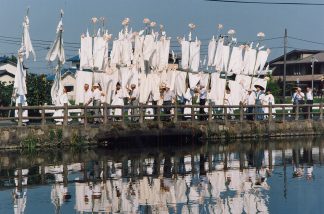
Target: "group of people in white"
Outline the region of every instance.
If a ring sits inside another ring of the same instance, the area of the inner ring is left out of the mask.
[[[202,106],[199,110],[200,114],[204,113],[204,105],[210,104],[221,105],[238,105],[242,103],[257,103],[262,100],[262,103],[274,103],[273,97],[263,99],[263,92],[253,92],[251,96],[255,96],[254,100],[250,97],[247,102],[248,90],[258,91],[255,84],[266,90],[267,78],[260,78],[268,72],[268,67],[265,67],[270,51],[265,45],[261,44],[264,36],[262,32],[257,35],[260,39],[257,44],[251,43],[239,46],[235,34],[235,30],[231,29],[225,34],[213,36],[208,45],[208,55],[202,60],[201,53],[201,42],[197,37],[193,38],[193,32],[196,27],[193,23],[189,24],[190,32],[188,38],[180,37],[173,41],[167,35],[162,24],[159,31],[155,31],[156,23],[147,18],[143,19],[144,29],[136,32],[129,28],[130,18],[125,18],[122,23],[124,27],[113,40],[111,49],[109,49],[109,42],[113,37],[107,30],[101,29],[94,35],[90,36],[89,31],[81,36],[80,61],[80,67],[76,74],[76,83],[75,90],[76,94],[75,103],[79,104],[99,106],[103,103],[114,106],[130,105],[135,106],[139,104],[152,105],[164,105],[164,114],[170,114],[173,110],[167,106],[176,102],[180,104],[187,105],[198,103]],[[181,52],[179,56],[171,50],[173,42],[178,42],[181,48]],[[124,112],[117,108],[108,113],[119,116]],[[191,108],[181,109],[181,114],[190,114]],[[146,113],[156,114],[156,108],[148,109]],[[138,110],[134,109],[130,114],[138,115]],[[219,32],[224,26],[218,25]],[[101,111],[96,111],[94,115],[98,115]],[[93,24],[97,21],[94,17]],[[229,109],[230,113],[234,109]]]

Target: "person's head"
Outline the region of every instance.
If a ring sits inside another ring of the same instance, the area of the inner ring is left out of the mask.
[[[257,85],[256,87],[255,85],[256,91],[260,91],[261,90],[260,86]]]
[[[271,91],[269,90],[267,90],[267,94],[271,94]]]
[[[297,89],[297,92],[301,92],[302,90],[299,86]]]
[[[131,84],[131,88],[133,91],[136,87],[136,85],[135,84]]]
[[[67,93],[67,88],[65,87],[63,87],[63,93]]]
[[[96,82],[93,86],[93,88],[94,90],[99,88],[99,84],[97,83]]]
[[[200,89],[202,89],[206,87],[204,85],[200,85]]]
[[[308,92],[312,91],[311,90],[310,86],[309,88],[308,86],[306,90],[308,91],[306,92]]]
[[[89,87],[89,84],[84,84],[84,90],[87,91],[88,91]]]
[[[252,89],[248,89],[248,94],[250,95],[252,93]]]
[[[116,85],[116,89],[119,90],[121,87],[120,83],[118,82]]]

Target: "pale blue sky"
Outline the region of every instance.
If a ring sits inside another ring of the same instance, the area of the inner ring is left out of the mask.
[[[86,0],[1,0],[0,13],[0,55],[14,53],[19,49],[19,44],[7,44],[1,36],[20,37],[21,33],[21,23],[27,7],[30,7],[31,35],[32,39],[51,40],[55,39],[55,31],[59,16],[60,9],[64,9],[64,40],[68,42],[79,42],[80,34],[88,28],[92,29],[90,22],[91,17],[105,17],[108,21],[108,28],[115,36],[121,28],[121,20],[125,17],[131,18],[131,26],[136,32],[143,26],[142,21],[145,16],[164,25],[168,34],[173,38],[187,34],[188,30],[187,23],[194,22],[197,26],[196,34],[207,44],[206,40],[216,33],[216,25],[222,22],[226,31],[231,28],[236,29],[238,41],[251,41],[256,39],[256,35],[259,31],[263,31],[267,38],[282,36],[287,26],[289,35],[319,42],[324,42],[324,7],[307,6],[303,7],[299,6],[255,5],[244,5],[212,2],[201,0]],[[44,59],[46,52],[45,48],[39,47],[35,49],[38,56],[38,63],[26,62],[31,71],[41,73],[48,72],[48,67]],[[299,48],[324,49],[324,45],[316,45],[293,40],[289,40],[289,46]],[[266,41],[268,48],[282,46],[283,40]],[[272,49],[271,59],[281,54],[283,49]],[[73,47],[67,48],[67,58],[77,54]],[[312,0],[316,2],[322,2],[319,0]]]

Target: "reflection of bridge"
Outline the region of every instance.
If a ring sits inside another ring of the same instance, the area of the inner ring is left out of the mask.
[[[211,145],[206,147],[162,148],[158,150],[119,151],[100,150],[77,153],[61,151],[45,160],[47,154],[25,162],[30,157],[26,156],[20,157],[14,153],[1,156],[1,189],[8,188],[22,189],[24,177],[28,177],[28,185],[53,184],[52,193],[52,200],[56,207],[64,205],[68,199],[67,193],[71,194],[77,211],[95,212],[100,211],[125,212],[149,210],[159,212],[174,210],[185,212],[197,212],[207,210],[212,213],[225,212],[229,210],[235,213],[248,212],[253,213],[257,211],[268,213],[266,194],[270,187],[267,183],[268,175],[274,171],[283,170],[283,176],[287,177],[286,168],[293,166],[294,171],[301,170],[301,177],[312,179],[313,165],[323,163],[324,142],[319,141],[309,142],[301,139],[291,143],[278,142],[274,143],[244,143],[224,145]],[[22,168],[28,169],[28,175],[24,175]],[[17,180],[17,185],[9,181],[13,179]],[[17,174],[13,173],[12,169],[17,169]],[[7,158],[9,165],[3,163]],[[44,161],[36,163],[40,160]]]
[[[75,106],[32,106],[0,107],[0,113],[4,111],[13,110],[17,112],[16,117],[0,117],[0,121],[5,120],[17,121],[10,128],[4,127],[0,128],[0,140],[5,143],[12,143],[8,146],[18,147],[15,141],[20,141],[29,136],[36,135],[35,137],[47,142],[51,140],[49,134],[50,130],[63,130],[62,139],[69,143],[77,135],[81,135],[86,139],[93,142],[107,142],[123,138],[130,138],[142,136],[152,136],[154,137],[163,135],[170,136],[188,135],[189,136],[201,136],[215,138],[260,137],[268,136],[317,135],[324,133],[323,116],[323,104],[305,105],[292,105],[246,106],[210,105],[206,106],[192,105],[180,105],[176,104],[169,106],[155,106],[151,105],[129,106],[109,106],[105,104],[99,107]],[[171,114],[165,114],[163,108],[168,108],[172,109]],[[101,115],[94,115],[90,112],[100,109]],[[54,121],[62,121],[62,126],[54,125]],[[246,108],[253,107],[254,111],[247,113]],[[94,119],[99,119],[101,124],[93,124]],[[26,111],[33,112],[34,116],[27,116]],[[23,121],[30,121],[32,125],[24,124]],[[120,110],[121,114],[114,114],[115,110]],[[61,112],[53,116],[51,115],[55,112]],[[205,113],[200,113],[203,108]],[[137,112],[135,115],[129,112]],[[6,145],[0,145],[0,147],[6,147]],[[28,127],[20,127],[26,125]]]

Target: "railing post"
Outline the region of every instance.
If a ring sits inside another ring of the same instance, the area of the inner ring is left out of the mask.
[[[108,123],[107,118],[107,110],[108,112],[107,104],[105,101],[103,104],[103,124],[107,125],[106,124]]]
[[[139,123],[142,124],[144,120],[143,110],[143,106],[144,105],[140,104],[140,114]]]
[[[298,120],[299,118],[299,107],[298,102],[296,106],[295,116],[295,120]]]
[[[224,105],[224,122],[227,123],[228,119],[227,108],[228,107]]]
[[[68,125],[68,104],[66,103],[64,103],[64,112],[63,125],[66,126]]]
[[[23,110],[22,109],[22,105],[20,102],[18,105],[18,125],[19,127],[22,126],[22,122],[23,124],[22,120],[22,116]]]
[[[84,106],[84,125],[86,128],[87,124],[87,106]]]
[[[41,124],[43,127],[46,123],[45,114],[45,109],[44,104],[41,109]]]
[[[271,122],[272,120],[273,115],[272,114],[272,110],[273,106],[272,108],[272,103],[269,103],[268,110],[268,121]]]
[[[122,110],[121,114],[122,112],[122,121],[123,125],[125,122],[125,108],[123,105],[121,110]]]
[[[322,120],[323,118],[323,104],[321,101],[320,106],[320,114],[319,119]]]
[[[241,101],[240,106],[240,122],[243,122],[244,118],[244,111],[243,104]]]
[[[177,105],[177,101],[175,101],[174,110],[174,123],[176,123],[178,118],[177,119],[178,115],[178,111],[177,113],[178,110]]]
[[[193,123],[195,120],[195,114],[194,107],[192,104],[191,109],[191,119]]]
[[[157,108],[157,113],[156,111],[157,115],[157,120],[159,124],[161,121],[161,107],[159,106],[157,106],[156,110]],[[155,116],[154,115],[154,117],[155,117]]]
[[[210,123],[212,120],[212,107],[211,103],[209,103],[208,110],[208,122]]]
[[[308,120],[312,119],[311,118],[310,108],[310,104],[306,104],[309,106],[307,106],[308,114]]]

